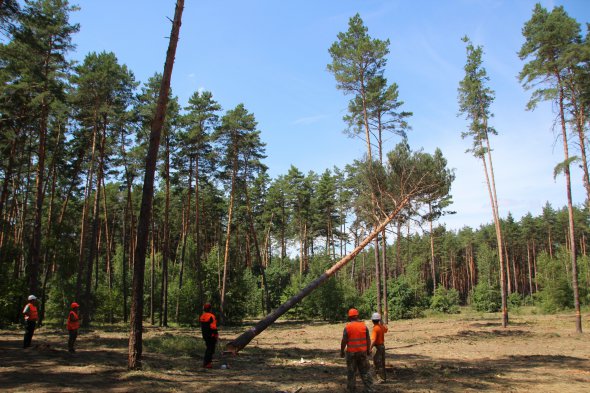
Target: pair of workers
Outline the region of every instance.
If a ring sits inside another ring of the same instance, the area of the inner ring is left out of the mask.
[[[38,300],[35,295],[30,295],[28,298],[28,302],[24,307],[23,312],[25,323],[25,331],[23,343],[23,348],[27,348],[31,346],[32,340],[36,327],[39,318],[37,304],[38,306]],[[75,354],[75,343],[80,325],[79,310],[79,305],[75,302],[71,304],[71,309],[67,318],[66,327],[69,333],[68,346],[68,351]]]
[[[369,331],[364,322],[359,320],[359,311],[353,308],[348,311],[349,322],[344,329],[340,353],[341,357],[345,356],[346,349],[347,373],[347,386],[349,392],[356,392],[355,379],[357,369],[364,384],[366,393],[373,392],[373,382],[368,359],[374,346],[376,348],[376,352],[373,358],[375,367],[376,374],[381,378],[383,382],[386,380],[385,359],[384,335],[387,331],[387,326],[383,324],[379,312],[372,315],[373,328],[370,336]]]

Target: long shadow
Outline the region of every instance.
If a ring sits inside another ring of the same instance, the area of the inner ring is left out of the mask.
[[[525,387],[531,382],[527,377],[527,372],[536,369],[550,368],[555,369],[576,369],[582,371],[588,368],[590,364],[587,359],[558,355],[509,356],[504,358],[469,361],[451,359],[442,361],[429,358],[400,354],[395,356],[398,367],[391,368],[393,385],[404,388],[418,383],[438,391],[444,386],[443,391],[460,392],[470,389],[474,389],[482,391],[497,391],[501,385],[503,391]],[[503,377],[507,374],[512,374],[509,380]],[[519,375],[515,379],[514,375]]]

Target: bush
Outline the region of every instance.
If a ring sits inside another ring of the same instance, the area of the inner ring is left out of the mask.
[[[390,280],[388,287],[389,309],[391,319],[409,319],[423,316],[423,311],[427,308],[428,302],[426,294],[422,287],[412,288],[405,276],[400,276],[396,279]]]
[[[562,251],[557,253],[556,257],[552,258],[546,253],[541,254],[538,259],[538,269],[539,275],[537,277],[541,290],[534,296],[543,312],[552,313],[562,310],[573,308],[573,291],[571,286],[570,277],[564,267],[570,263],[569,254]]]
[[[507,301],[507,305],[509,310],[513,310],[517,309],[523,305],[524,300],[522,295],[516,292],[509,295],[508,296]]]
[[[434,311],[449,314],[454,314],[459,313],[459,294],[457,290],[453,289],[447,289],[443,287],[439,286],[436,290],[432,298],[431,297],[430,309]]]
[[[340,321],[346,318],[348,309],[352,307],[360,308],[361,300],[355,288],[345,275],[337,275],[330,278],[287,312],[285,316],[288,318],[299,319],[311,319],[318,318],[329,321]],[[324,272],[330,262],[324,258],[318,258],[312,260],[309,273],[303,276],[295,272],[291,277],[290,283],[285,289],[281,297],[281,302],[284,302],[298,293]]]
[[[498,312],[501,308],[501,295],[499,287],[493,287],[485,282],[480,282],[474,289],[471,294],[471,305],[474,310],[481,312]]]

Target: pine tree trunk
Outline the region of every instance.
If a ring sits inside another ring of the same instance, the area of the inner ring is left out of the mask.
[[[575,240],[574,219],[571,188],[570,167],[568,162],[569,156],[567,135],[564,104],[564,92],[559,72],[554,72],[557,78],[559,90],[559,103],[560,115],[564,153],[564,162],[566,163],[564,169],[566,181],[566,185],[567,203],[569,223],[568,228],[570,250],[572,282],[572,286],[574,298],[576,332],[582,334],[582,324],[580,307],[577,266],[577,257]]]
[[[138,227],[137,242],[135,254],[133,277],[133,297],[131,315],[131,324],[129,344],[128,369],[141,369],[142,353],[143,300],[143,284],[145,269],[145,258],[147,242],[149,231],[150,216],[153,198],[154,178],[158,151],[160,143],[160,138],[166,112],[171,78],[184,5],[184,0],[177,0],[168,50],[154,119],[151,126],[150,141],[146,158],[146,167]]]
[[[226,232],[225,244],[224,253],[223,274],[221,292],[221,304],[220,308],[222,323],[225,319],[224,313],[225,309],[225,300],[227,277],[229,262],[229,252],[231,236],[231,225],[232,221],[233,207],[235,191],[235,187],[237,172],[237,154],[234,150],[234,158],[231,182],[230,198],[228,210],[228,218]]]
[[[93,133],[91,153],[91,158],[89,163],[84,194],[84,201],[81,222],[78,263],[78,269],[76,285],[76,299],[81,299],[82,295],[82,280],[84,273],[84,261],[86,242],[87,221],[90,197],[93,182],[94,172],[94,164],[96,153],[96,140],[98,131],[96,125],[93,129]]]
[[[202,262],[202,254],[203,246],[200,235],[201,231],[200,215],[199,176],[199,154],[195,158],[195,232],[196,254],[196,266],[198,286],[198,300],[199,304],[204,304],[204,290],[203,285]]]
[[[166,180],[165,178],[166,188],[165,202],[164,223],[164,240],[162,258],[162,273],[161,296],[160,321],[160,325],[164,327],[168,327],[168,267],[170,248],[170,235],[169,222],[170,200],[170,152],[169,135],[166,135],[166,145],[165,172]]]
[[[384,227],[381,234],[382,236],[382,279],[383,301],[383,312],[382,319],[387,325],[388,321],[388,297],[387,288],[388,270],[386,252],[387,247],[386,236],[386,231]]]
[[[434,256],[434,240],[433,225],[431,217],[429,220],[430,238],[430,248],[431,270],[431,277],[433,285],[433,294],[435,293],[436,289],[436,272]],[[431,205],[429,202],[429,215],[432,215],[432,210]]]
[[[495,227],[499,259],[501,295],[502,309],[502,326],[507,328],[508,322],[507,297],[507,289],[506,270],[503,250],[503,246],[500,223],[498,213],[497,205],[495,197],[495,190],[492,189],[492,185],[493,171],[491,171],[491,175],[488,171],[485,156],[481,156],[484,169],[487,186],[491,203]],[[488,148],[489,150],[489,143]]]
[[[379,248],[378,235],[374,239],[373,249],[374,253],[375,280],[376,290],[377,310],[379,313],[383,313],[382,302],[382,293],[381,282],[380,265]]]

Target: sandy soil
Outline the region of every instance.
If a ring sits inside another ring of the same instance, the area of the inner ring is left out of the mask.
[[[339,357],[339,344],[344,324],[278,322],[255,339],[238,356],[221,358],[217,353],[213,369],[205,370],[200,367],[203,346],[197,329],[164,329],[146,326],[144,336],[146,341],[142,371],[127,371],[127,330],[124,326],[99,328],[79,333],[77,354],[67,353],[67,333],[61,329],[42,327],[36,331],[32,349],[22,350],[22,332],[18,330],[0,330],[0,390],[14,392],[64,392],[87,391],[140,392],[300,392],[346,392],[346,362]],[[388,381],[374,386],[377,392],[590,392],[590,365],[589,314],[584,314],[584,335],[575,334],[573,314],[547,316],[529,315],[523,316],[511,315],[511,325],[502,329],[498,315],[463,315],[392,322],[386,338]],[[186,345],[167,351],[150,346],[148,342],[183,337]],[[247,326],[222,328],[222,345],[245,330]],[[363,391],[359,378],[356,389]],[[227,364],[229,368],[222,369],[221,364]]]

